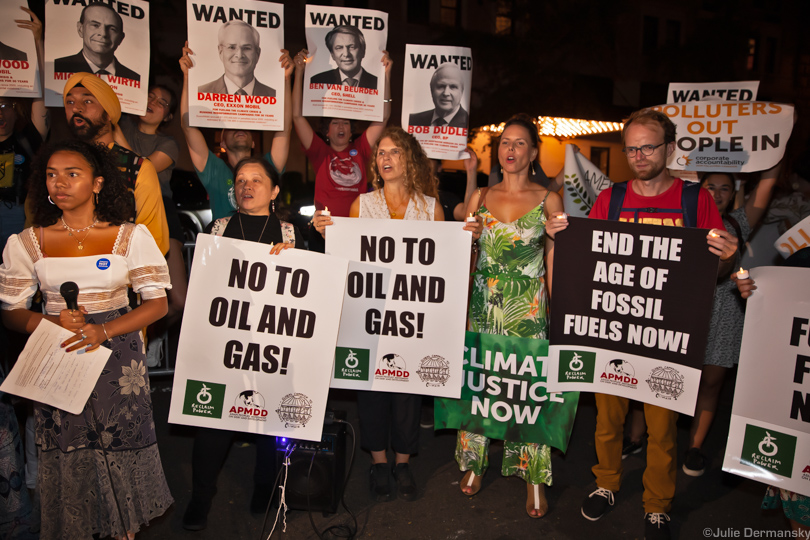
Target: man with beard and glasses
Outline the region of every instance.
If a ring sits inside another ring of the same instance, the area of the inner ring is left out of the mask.
[[[63,96],[69,129],[76,138],[86,142],[91,142],[111,148],[118,161],[118,166],[125,176],[129,187],[134,196],[136,212],[135,224],[143,224],[147,227],[164,256],[169,251],[169,232],[158,177],[153,164],[148,160],[114,142],[114,131],[121,116],[121,108],[119,100],[110,86],[98,77],[90,73],[80,72],[70,77],[65,85]]]
[[[252,132],[247,130],[223,129],[221,136],[221,146],[226,152],[227,161],[215,155],[210,149],[201,130],[189,125],[188,74],[193,65],[190,55],[194,54],[186,43],[179,61],[184,78],[180,102],[181,125],[185,135],[191,159],[200,180],[208,193],[212,212],[212,221],[233,215],[237,208],[234,192],[233,167],[242,159],[250,156],[255,145]],[[286,50],[281,50],[280,62],[285,74],[284,103],[285,108],[283,130],[275,133],[272,140],[270,151],[263,156],[281,175],[286,165],[292,121],[292,105],[290,95],[291,76],[294,68],[292,60]]]
[[[651,109],[641,109],[625,120],[622,137],[628,164],[635,177],[623,186],[619,184],[601,192],[589,215],[591,219],[610,219],[628,222],[680,227],[689,226],[708,230],[706,238],[709,251],[719,257],[718,275],[727,275],[731,270],[737,248],[737,239],[726,231],[711,194],[697,185],[672,177],[666,167],[667,159],[676,149],[676,127],[665,114]],[[643,478],[643,502],[645,514],[645,539],[670,539],[669,516],[675,491],[677,468],[677,412],[646,403],[644,409],[648,436],[647,463]],[[630,404],[628,398],[596,393],[597,418],[595,436],[595,446],[598,462],[592,469],[596,479],[596,488],[584,501],[581,512],[586,519],[593,521],[599,520],[614,502],[614,494],[619,491],[622,478],[622,442],[625,418]],[[547,234],[552,238],[569,223],[562,213],[555,213],[547,228]],[[613,196],[623,191],[625,196]]]

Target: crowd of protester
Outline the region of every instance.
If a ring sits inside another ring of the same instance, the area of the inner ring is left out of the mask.
[[[63,345],[69,350],[109,347],[114,351],[84,410],[76,415],[38,403],[32,407],[32,436],[23,439],[6,395],[0,403],[0,430],[27,447],[28,465],[19,451],[9,462],[19,476],[34,476],[42,517],[35,519],[28,490],[20,489],[2,501],[4,514],[40,524],[39,537],[53,539],[100,537],[130,538],[173,503],[157,450],[142,329],[148,327],[155,351],[166,328],[178,323],[183,312],[187,282],[180,227],[169,181],[179,157],[178,142],[161,132],[177,109],[193,167],[208,193],[214,220],[210,234],[273,245],[270,256],[289,248],[321,250],[333,216],[434,221],[467,219],[464,228],[472,233],[474,262],[468,322],[470,331],[542,339],[548,335],[555,237],[569,225],[561,197],[539,167],[539,136],[531,118],[521,113],[508,120],[494,150],[490,187],[477,189],[477,155],[467,158],[465,200],[439,192],[437,169],[411,134],[387,124],[391,113],[391,59],[386,52],[380,60],[385,70],[383,119],[358,134],[353,121],[339,118],[307,119],[302,113],[304,70],[310,53],[280,51],[279,62],[285,73],[285,126],[273,136],[270,150],[262,157],[252,157],[256,134],[246,130],[224,129],[221,134],[222,158],[212,152],[202,131],[189,125],[188,78],[194,52],[185,45],[180,62],[182,85],[179,101],[170,85],[150,85],[146,115],[125,117],[113,89],[91,73],[76,73],[64,84],[64,110],[71,138],[48,142],[49,117],[42,100],[0,98],[0,154],[16,154],[13,186],[0,189],[0,248],[3,254],[0,282],[4,329],[28,334],[45,318],[74,333]],[[682,466],[686,474],[698,476],[708,467],[701,449],[715,414],[720,388],[739,358],[745,300],[756,288],[751,280],[738,280],[732,271],[758,222],[789,219],[791,225],[810,214],[806,187],[809,176],[806,159],[761,173],[742,188],[732,174],[709,173],[702,178],[696,227],[711,230],[705,244],[720,261],[707,349],[695,416]],[[597,393],[595,489],[582,504],[582,516],[590,521],[600,519],[614,503],[621,485],[623,457],[647,447],[643,503],[646,538],[668,538],[678,462],[674,411],[645,403],[630,440],[623,440],[629,400]],[[418,448],[421,395],[357,392],[361,446],[370,452],[369,493],[374,501],[414,500],[419,493],[409,461]],[[675,127],[665,115],[645,108],[626,119],[621,138],[632,177],[619,208],[622,221],[668,218],[683,227],[682,196],[686,184],[666,170],[667,157],[675,150]],[[233,432],[198,428],[192,456],[192,496],[182,521],[188,530],[204,530],[216,493],[216,480],[233,440]],[[279,182],[287,163],[293,126],[315,173],[315,211],[306,245],[298,228],[280,217]],[[549,510],[544,488],[552,484],[550,448],[545,444],[504,441],[502,475],[516,475],[526,481],[526,513],[532,518],[542,518]],[[455,452],[463,495],[476,496],[488,465],[489,438],[459,430]],[[273,494],[275,439],[259,435],[251,512],[263,512]],[[795,530],[809,530],[808,497],[769,488],[765,505],[783,504]],[[121,270],[109,280],[95,282],[89,269],[101,259],[121,259]],[[17,23],[33,32],[41,66],[43,45],[42,23],[26,8],[27,17]],[[335,159],[357,177],[350,190],[340,186],[330,174]],[[611,188],[601,193],[589,217],[610,220]],[[78,308],[66,305],[58,286],[70,279],[79,285]],[[128,286],[141,298],[131,306]]]

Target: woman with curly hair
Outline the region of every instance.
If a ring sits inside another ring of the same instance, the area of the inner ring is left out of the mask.
[[[370,174],[375,191],[357,196],[350,208],[350,217],[439,221],[445,220],[442,207],[438,200],[438,179],[432,174],[430,162],[416,139],[398,127],[387,127],[372,151],[373,160],[370,165]],[[362,446],[371,452],[372,464],[370,471],[370,494],[375,501],[387,501],[394,498],[393,483],[401,499],[412,501],[417,497],[417,489],[409,465],[410,454],[417,453],[421,399],[419,395],[366,391],[358,391],[358,409]],[[331,217],[317,213],[313,221],[316,230],[324,236],[326,227],[332,224]],[[389,430],[391,446],[395,454],[394,467],[389,467],[386,453],[389,445]]]
[[[77,415],[39,403],[35,404],[36,432],[39,455],[38,485],[42,506],[41,539],[83,539],[95,536],[133,539],[140,526],[163,514],[173,501],[165,479],[156,442],[154,421],[140,329],[162,317],[167,311],[166,289],[170,288],[166,262],[146,226],[129,223],[136,211],[123,178],[104,147],[77,141],[66,141],[43,151],[28,187],[35,226],[9,238],[0,272],[0,298],[4,325],[16,331],[31,333],[44,318],[75,333],[61,345],[69,352],[79,350],[92,351],[102,345],[113,350],[83,411]],[[68,309],[59,289],[67,281],[75,282],[79,289],[77,310]],[[28,309],[38,288],[42,293],[47,313],[36,313]],[[128,285],[141,295],[142,304],[133,311],[128,307]]]

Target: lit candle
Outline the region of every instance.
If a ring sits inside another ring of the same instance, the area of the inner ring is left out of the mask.
[[[559,215],[555,217],[558,219],[566,219],[568,218],[568,214],[564,212]]]
[[[737,278],[740,279],[749,279],[749,272],[741,267],[737,273]]]
[[[466,219],[465,221],[468,223],[475,223],[477,220],[473,213],[470,213]]]
[[[713,228],[712,230],[710,230],[709,236],[716,238],[720,236]]]
[[[327,207],[324,207],[321,214],[322,216],[331,217],[331,214]]]

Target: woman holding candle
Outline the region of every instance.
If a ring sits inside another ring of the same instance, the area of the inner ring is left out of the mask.
[[[469,314],[469,330],[476,332],[531,338],[546,339],[548,331],[547,308],[547,287],[550,292],[554,244],[553,236],[545,234],[547,220],[552,219],[552,213],[562,214],[563,206],[560,196],[530,181],[530,170],[538,152],[539,139],[536,127],[528,116],[520,114],[506,122],[497,151],[503,170],[503,181],[488,189],[473,194],[467,211],[480,217],[476,232],[481,232],[480,247],[474,275]],[[544,488],[552,482],[550,448],[543,444],[504,441],[503,476],[515,475],[525,479],[527,488],[526,511],[531,518],[540,518],[549,511]],[[483,435],[459,430],[455,455],[461,470],[467,472],[460,481],[461,492],[471,496],[480,490],[482,477],[488,465],[489,439]]]
[[[720,278],[715,290],[713,309],[706,352],[694,417],[690,431],[690,444],[683,463],[683,471],[689,476],[701,476],[705,470],[706,460],[700,450],[708,432],[716,411],[719,394],[728,371],[738,362],[744,319],[743,303],[731,279]],[[762,173],[762,178],[742,206],[732,209],[736,194],[736,179],[729,173],[705,173],[702,178],[702,186],[712,194],[727,230],[736,235],[739,245],[738,253],[742,252],[751,232],[765,213],[781,167],[777,165],[771,169]]]
[[[430,162],[416,139],[398,127],[389,127],[383,131],[371,154],[375,157],[369,169],[375,191],[358,196],[350,206],[349,217],[384,219],[444,221],[444,214],[438,199],[438,180],[431,172]],[[421,396],[416,395],[367,391],[358,391],[358,413],[360,421],[361,445],[370,451],[372,459],[370,474],[370,495],[375,501],[387,501],[393,499],[392,483],[396,482],[399,497],[410,502],[417,497],[417,489],[409,464],[410,455],[417,452],[420,416]],[[320,212],[313,218],[313,225],[320,234],[325,236],[327,227],[332,224],[331,217]],[[386,453],[389,443],[389,430],[391,446],[396,456],[393,468],[389,468]],[[480,229],[480,221],[465,225],[466,230]]]

